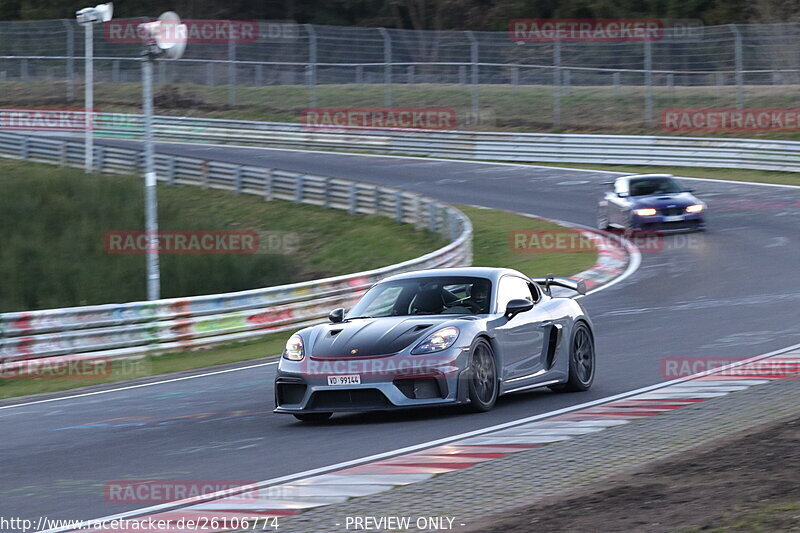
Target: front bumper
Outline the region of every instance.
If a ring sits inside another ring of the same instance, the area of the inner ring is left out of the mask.
[[[435,354],[415,356],[398,354],[378,357],[305,358],[298,362],[281,359],[275,379],[275,413],[295,414],[319,412],[348,412],[397,409],[450,405],[466,401],[466,381],[463,375],[467,369],[469,350],[454,347]],[[328,376],[358,375],[362,383],[349,385],[328,385]]]
[[[678,231],[703,229],[705,226],[705,218],[704,213],[673,215],[670,216],[658,214],[651,216],[640,216],[633,213],[631,216],[631,227],[637,230],[648,231]]]

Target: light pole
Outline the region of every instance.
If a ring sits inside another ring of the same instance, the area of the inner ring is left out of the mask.
[[[159,245],[157,207],[157,175],[155,171],[154,150],[152,139],[153,96],[152,85],[153,62],[156,58],[177,59],[181,57],[186,45],[186,26],[180,23],[179,17],[173,12],[166,12],[160,16],[158,21],[141,24],[139,28],[144,40],[142,71],[144,130],[145,180],[145,226],[148,244],[146,252],[147,276],[147,298],[152,301],[160,299]]]
[[[76,18],[79,24],[84,26],[85,34],[85,103],[84,107],[85,121],[85,173],[91,173],[93,165],[93,50],[93,36],[94,24],[108,22],[113,16],[113,2],[85,8],[76,12]]]

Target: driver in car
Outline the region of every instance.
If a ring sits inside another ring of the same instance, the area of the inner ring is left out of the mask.
[[[487,283],[474,283],[471,288],[469,298],[464,301],[464,304],[470,308],[475,314],[484,314],[489,312],[488,308],[489,306],[489,288]]]

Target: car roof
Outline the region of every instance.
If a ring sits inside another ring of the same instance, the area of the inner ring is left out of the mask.
[[[380,281],[379,283],[390,281],[406,279],[411,279],[423,277],[450,276],[455,276],[476,277],[488,279],[492,281],[496,281],[504,275],[510,274],[520,276],[529,280],[529,277],[515,270],[506,268],[484,267],[447,267],[449,268],[428,269],[408,272],[391,276]]]
[[[674,176],[670,174],[636,174],[624,176],[617,178],[617,181],[623,180],[628,181],[635,179],[644,178],[674,178]]]

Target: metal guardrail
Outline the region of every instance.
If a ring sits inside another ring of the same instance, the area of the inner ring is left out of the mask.
[[[451,241],[447,246],[418,258],[379,269],[295,284],[215,295],[0,314],[0,358],[6,370],[19,369],[27,359],[64,356],[71,358],[132,357],[257,338],[269,333],[298,328],[322,320],[332,308],[349,305],[377,280],[390,275],[415,269],[470,265],[472,258],[472,228],[469,219],[458,210],[429,198],[396,189],[334,178],[185,157],[156,154],[156,167],[160,180],[177,184],[188,184],[262,196],[266,200],[278,199],[345,210],[352,214],[377,214],[440,233]],[[0,133],[0,157],[79,167],[83,165],[83,141]],[[143,156],[139,149],[98,147],[96,170],[107,173],[131,173],[140,165]]]
[[[384,130],[369,128],[325,129],[313,128],[302,124],[158,116],[153,124],[157,140],[167,141],[346,151],[362,151],[482,160],[525,162],[557,162],[671,166],[695,166],[800,172],[800,142],[752,139],[693,137],[518,133],[416,130]],[[138,138],[141,134],[141,116],[105,113],[96,125],[96,135],[124,138]]]

